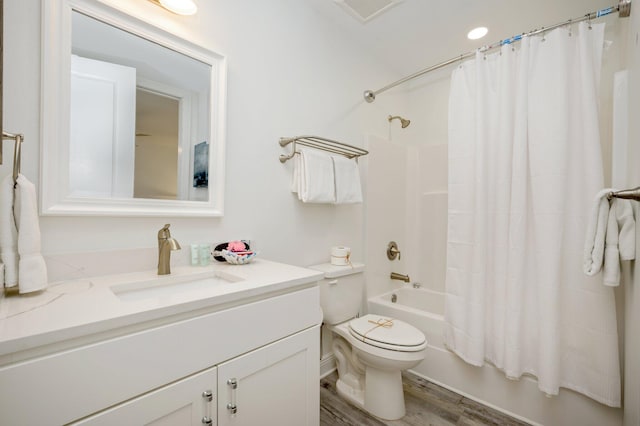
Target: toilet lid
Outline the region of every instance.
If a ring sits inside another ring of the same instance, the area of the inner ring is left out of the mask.
[[[374,314],[369,314],[350,321],[349,325],[349,329],[352,335],[365,343],[384,348],[402,351],[414,351],[423,349],[426,344],[426,339],[423,333],[419,330],[411,325],[399,320]]]

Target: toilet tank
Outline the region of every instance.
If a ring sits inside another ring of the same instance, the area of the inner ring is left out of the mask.
[[[364,264],[358,263],[353,263],[352,265],[338,266],[327,263],[323,264],[311,266],[308,268],[319,271],[324,272],[324,277],[320,282],[320,302],[323,313],[323,320],[325,324],[337,324],[355,317],[360,309],[364,295]]]

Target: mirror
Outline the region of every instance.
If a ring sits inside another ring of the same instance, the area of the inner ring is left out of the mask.
[[[224,57],[181,39],[96,1],[86,0],[55,0],[43,2],[43,24],[44,38],[43,76],[42,173],[41,209],[43,214],[79,215],[88,214],[123,215],[222,216],[224,165],[224,89],[226,66]]]

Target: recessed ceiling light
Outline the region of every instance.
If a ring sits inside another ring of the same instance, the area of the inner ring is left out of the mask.
[[[488,32],[488,29],[485,27],[478,27],[468,32],[470,33],[467,34],[468,39],[472,40],[476,40],[481,38],[485,36]]]

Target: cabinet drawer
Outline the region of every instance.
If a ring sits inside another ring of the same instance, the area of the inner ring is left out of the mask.
[[[46,413],[46,424],[63,424],[86,416],[172,382],[249,351],[319,323],[320,317],[318,287],[312,287],[154,328],[0,368],[0,424],[23,425],[40,424]]]

